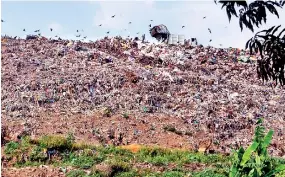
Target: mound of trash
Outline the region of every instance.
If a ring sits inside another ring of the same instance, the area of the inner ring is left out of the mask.
[[[275,139],[282,143],[285,131],[284,126],[285,122],[284,115],[285,101],[284,90],[272,82],[264,83],[256,77],[256,61],[259,55],[251,56],[247,51],[231,48],[216,48],[209,46],[172,45],[143,43],[138,41],[116,37],[114,38],[106,38],[93,42],[84,42],[61,40],[49,40],[45,38],[29,39],[6,39],[2,44],[2,88],[1,101],[2,116],[6,119],[30,118],[39,116],[41,112],[50,112],[62,115],[79,114],[91,114],[95,111],[103,108],[109,110],[110,114],[117,114],[123,112],[130,112],[138,114],[145,114],[156,113],[175,116],[196,129],[200,129],[201,125],[206,125],[208,129],[216,132],[218,140],[226,140],[234,136],[239,137],[238,142],[245,143],[249,139],[244,139],[243,132],[251,127],[258,118],[265,117],[267,126],[277,131]]]

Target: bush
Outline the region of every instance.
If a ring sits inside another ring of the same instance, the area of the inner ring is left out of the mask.
[[[232,177],[248,176],[251,177],[268,177],[275,176],[275,174],[285,170],[285,165],[283,164],[279,165],[273,162],[268,155],[267,150],[268,146],[269,146],[272,139],[273,134],[273,130],[270,130],[265,136],[265,127],[261,126],[262,122],[261,118],[257,123],[258,125],[255,130],[255,134],[253,142],[246,150],[242,147],[234,153],[234,158],[230,172],[229,176]]]
[[[66,176],[69,177],[85,177],[86,175],[86,173],[82,170],[75,170],[68,172]]]
[[[9,155],[12,154],[20,147],[19,143],[15,142],[12,141],[12,142],[7,143],[6,146],[5,151],[4,149],[5,154]]]
[[[47,148],[56,149],[60,149],[64,150],[66,149],[70,149],[72,146],[71,142],[64,137],[60,136],[54,136],[50,135],[52,136],[43,136],[39,141],[39,143],[42,147]]]

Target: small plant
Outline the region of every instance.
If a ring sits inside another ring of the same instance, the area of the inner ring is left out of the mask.
[[[167,125],[162,128],[166,131],[175,132],[176,132],[176,128],[172,125]]]
[[[6,146],[5,150],[3,151],[7,154],[12,154],[20,147],[19,143],[11,141],[12,142],[7,143]]]
[[[53,149],[70,149],[71,146],[70,145],[68,141],[65,137],[58,136],[54,136],[50,135],[52,136],[43,136],[39,141],[39,145],[40,143],[41,147]]]
[[[242,147],[237,151],[235,152],[234,157],[233,163],[231,167],[229,176],[232,177],[271,177],[275,176],[275,174],[285,170],[285,165],[277,165],[268,157],[267,149],[272,139],[273,134],[273,130],[270,130],[265,136],[265,128],[261,125],[263,121],[262,119],[259,119],[257,123],[258,125],[255,130],[255,134],[253,142],[246,150]]]
[[[75,139],[74,135],[70,132],[69,131],[67,138],[66,137],[67,143],[70,147],[74,144],[75,140]]]
[[[31,154],[30,155],[30,160],[33,161],[38,161],[43,162],[48,159],[46,152],[45,154],[44,149],[38,146],[35,146],[32,150]]]
[[[128,113],[124,113],[122,114],[123,118],[128,119],[129,118],[129,114]]]
[[[103,116],[108,117],[110,117],[112,113],[112,109],[109,107],[107,107],[103,109]]]
[[[85,177],[86,176],[86,172],[82,170],[74,170],[69,172],[65,175],[68,177]]]

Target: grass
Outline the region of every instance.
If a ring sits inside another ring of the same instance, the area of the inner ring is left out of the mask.
[[[20,142],[10,142],[5,145],[5,156],[12,160],[14,156],[17,160],[14,164],[15,167],[31,166],[37,166],[47,164],[60,167],[65,167],[70,166],[75,169],[67,172],[65,176],[72,177],[102,177],[106,176],[127,177],[138,176],[161,177],[178,177],[182,176],[201,177],[205,177],[209,176],[214,177],[222,177],[227,176],[231,163],[231,156],[226,156],[219,154],[203,154],[195,152],[178,150],[174,150],[156,147],[139,147],[135,146],[135,151],[131,149],[111,146],[107,147],[90,145],[83,143],[75,143],[70,133],[67,137],[51,136],[44,136],[36,141],[27,137],[22,139]],[[190,164],[191,165],[201,164],[199,169],[198,166],[194,171],[186,167]],[[52,155],[49,160],[47,153],[48,150],[52,152],[55,148],[58,153]],[[285,164],[285,159],[274,159],[275,163]],[[151,167],[139,167],[135,168],[135,165],[146,164]],[[24,153],[27,157],[26,161],[20,158]],[[88,175],[85,170],[92,171]],[[165,169],[161,172],[156,169]],[[100,165],[106,168],[100,169]]]

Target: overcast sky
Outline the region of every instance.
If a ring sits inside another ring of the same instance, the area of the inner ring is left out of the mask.
[[[32,34],[34,30],[41,29],[42,35],[50,37],[57,35],[63,38],[75,39],[76,31],[78,28],[82,36],[87,36],[87,38],[92,40],[106,36],[106,32],[110,31],[110,36],[122,35],[123,36],[140,36],[145,32],[147,40],[151,40],[149,33],[149,24],[156,25],[162,24],[166,25],[171,33],[185,35],[186,38],[196,37],[200,44],[218,46],[223,43],[223,47],[236,47],[243,48],[247,40],[254,34],[246,28],[242,33],[238,24],[238,19],[234,19],[229,23],[225,10],[221,10],[221,5],[216,5],[213,0],[181,1],[155,1],[147,0],[145,1],[51,1],[28,1],[30,2],[20,1],[16,2],[2,1],[1,14],[1,18],[5,21],[1,26],[1,35],[5,34],[24,37],[27,34]],[[259,30],[281,24],[285,26],[285,10],[279,10],[280,18],[270,15],[268,17],[268,23]],[[212,30],[212,34],[208,33],[208,28]],[[49,28],[55,29],[50,33]],[[110,17],[116,15],[114,19]],[[102,23],[102,27],[97,26]],[[186,26],[182,30],[182,25]],[[26,32],[22,32],[25,27]],[[206,19],[202,18],[206,15]],[[131,20],[132,24],[128,24]],[[208,42],[212,39],[211,43]],[[139,35],[135,34],[139,32]]]

